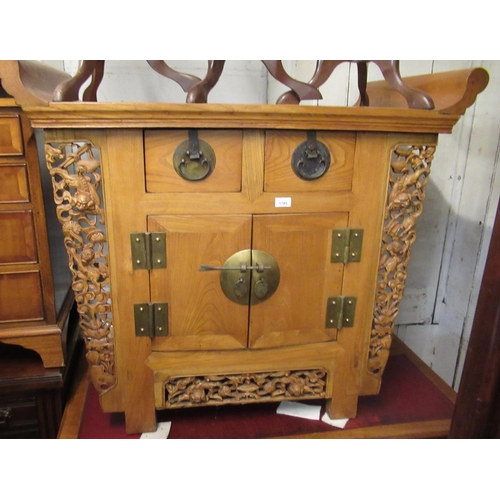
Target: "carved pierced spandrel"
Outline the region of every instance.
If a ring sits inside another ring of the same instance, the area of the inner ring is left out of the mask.
[[[165,407],[169,408],[238,403],[259,402],[304,399],[320,399],[326,397],[327,372],[322,369],[313,369],[309,370],[297,370],[272,372],[183,377],[171,377],[164,383],[165,395]]]
[[[407,273],[407,269],[411,254],[410,249],[416,238],[415,224],[422,212],[426,186],[436,145],[399,145],[392,152],[388,192],[381,246],[377,286],[375,298],[373,319],[369,351],[368,372],[381,377],[387,362],[396,319],[403,294]]]
[[[116,384],[111,303],[109,288],[109,278],[104,211],[100,192],[101,182],[99,150],[88,142],[68,142],[59,144],[47,143],[45,149],[47,165],[51,175],[57,216],[62,226],[65,247],[69,258],[69,266],[72,276],[72,287],[74,292],[87,351],[86,356],[90,366],[90,374],[94,385],[100,394],[105,393]]]

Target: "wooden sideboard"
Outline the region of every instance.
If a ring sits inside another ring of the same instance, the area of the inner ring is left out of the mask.
[[[370,103],[384,102],[385,107],[344,108],[273,105],[47,103],[43,106],[23,106],[34,128],[44,129],[46,158],[53,183],[57,213],[62,226],[93,381],[105,411],[125,413],[128,433],[154,430],[156,409],[297,399],[327,399],[327,411],[332,418],[354,417],[359,396],[378,393],[389,352],[393,327],[404,288],[410,252],[439,133],[447,133],[487,84],[487,75],[482,69],[426,77],[414,86],[430,90],[436,110],[407,109],[391,98],[393,90],[381,84],[368,84]]]
[[[70,275],[61,255],[65,251],[60,232],[54,230],[57,224],[51,193],[51,185],[45,170],[41,172],[34,133],[25,114],[15,100],[5,94],[0,99],[0,342],[20,345],[39,353],[46,367],[62,367],[64,363],[64,341],[63,334],[73,302]],[[44,203],[43,178],[49,191]]]
[[[25,349],[18,345],[0,343],[0,439],[55,439],[58,435],[59,429],[75,373],[76,365],[80,358],[82,345],[81,333],[78,327],[78,315],[74,307],[63,334],[65,361],[64,366],[49,368],[44,367],[40,356],[33,350]]]

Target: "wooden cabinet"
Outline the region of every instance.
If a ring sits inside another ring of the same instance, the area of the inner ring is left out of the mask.
[[[47,217],[42,186],[44,172],[40,172],[37,149],[34,134],[25,115],[12,97],[0,98],[0,342],[19,345],[37,351],[41,356],[46,367],[60,367],[64,365],[63,344],[63,332],[73,300],[70,287],[70,275],[64,262],[59,259],[57,248],[64,250],[60,233],[54,231],[55,215]],[[49,196],[45,199],[50,203],[53,197]]]
[[[16,345],[11,345],[0,343],[0,439],[11,439],[30,438],[52,439],[57,437],[70,386],[72,381],[76,362],[81,352],[81,339],[77,325],[77,313],[73,311],[64,335],[67,340],[65,347],[65,367],[45,368],[39,355],[32,350],[28,350]]]
[[[378,393],[389,352],[393,328],[403,290],[412,245],[439,132],[449,132],[476,95],[468,83],[453,87],[458,94],[452,111],[379,108],[343,108],[264,105],[260,106],[54,103],[48,106],[26,108],[34,127],[44,129],[48,165],[53,181],[55,202],[65,239],[92,379],[104,410],[125,412],[128,433],[155,429],[155,409],[296,399],[326,399],[330,417],[355,417],[358,396]],[[476,94],[487,79],[480,71]],[[386,89],[380,93],[387,103]]]

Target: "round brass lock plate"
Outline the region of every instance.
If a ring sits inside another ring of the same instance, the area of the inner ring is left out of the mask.
[[[174,152],[173,159],[173,165],[178,175],[187,180],[192,181],[199,181],[208,177],[214,170],[216,162],[216,156],[214,150],[206,141],[198,140],[199,151],[193,153],[189,149],[190,145],[190,141],[186,140],[179,145]]]
[[[240,305],[258,304],[266,300],[272,296],[278,287],[280,280],[280,272],[279,267],[275,259],[269,254],[263,251],[246,249],[238,252],[230,256],[222,266],[218,267],[206,266],[202,266],[203,270],[220,270],[220,285],[223,292],[228,299]]]

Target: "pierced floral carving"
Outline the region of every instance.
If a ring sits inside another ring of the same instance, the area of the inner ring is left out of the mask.
[[[109,290],[109,281],[104,212],[99,191],[101,183],[99,150],[88,142],[69,142],[57,144],[45,144],[47,165],[52,177],[53,191],[57,216],[62,225],[65,246],[69,257],[69,266],[72,276],[72,287],[74,292],[87,350],[86,358],[89,362],[92,382],[101,395],[116,384],[111,304]]]
[[[326,379],[327,375],[325,370],[319,369],[312,370],[237,374],[233,375],[224,375],[181,377],[171,377],[165,383],[165,408],[236,403],[242,403],[252,401],[270,401],[290,399],[317,399],[325,397]]]
[[[368,363],[368,369],[371,373],[381,376],[387,363],[396,317],[399,311],[399,305],[403,296],[408,264],[411,254],[410,249],[416,238],[415,224],[422,211],[426,186],[436,145],[421,145],[415,146],[399,145],[392,152],[390,178],[380,256],[378,280],[376,293]]]

